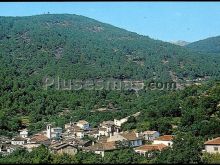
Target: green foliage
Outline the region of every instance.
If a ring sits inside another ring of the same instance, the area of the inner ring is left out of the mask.
[[[137,154],[131,149],[122,149],[124,150],[120,149],[122,150],[117,150],[110,152],[106,152],[103,161],[104,164],[128,164],[141,163],[147,160],[144,157],[140,156]]]
[[[169,148],[162,152],[161,153],[157,158],[155,161],[155,163],[176,163],[191,164],[196,163],[200,163],[202,162],[201,157],[202,144],[200,139],[195,137],[191,134],[190,134],[181,133],[177,135],[173,142],[173,144],[172,148]]]
[[[220,36],[216,36],[218,37],[211,37],[206,39],[191,43],[187,45],[186,46],[186,47],[196,51],[210,53],[218,53],[219,55],[220,51],[220,45],[219,47],[220,40]]]
[[[208,153],[204,153],[202,156],[203,162],[206,164],[219,164],[220,162],[220,153],[214,153],[216,154],[212,153],[213,154]]]

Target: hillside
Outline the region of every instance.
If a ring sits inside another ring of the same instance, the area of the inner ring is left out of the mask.
[[[190,44],[190,42],[180,40],[176,41],[173,41],[170,43],[181,46],[185,46],[189,44]]]
[[[0,124],[1,134],[6,134],[14,132],[23,127],[28,126],[31,131],[38,131],[42,129],[46,122],[56,122],[57,125],[62,125],[70,120],[70,115],[74,121],[83,118],[95,125],[99,120],[108,120],[118,117],[122,117],[145,108],[150,100],[167,93],[165,91],[145,92],[140,92],[139,98],[134,91],[109,91],[105,90],[99,91],[87,91],[83,90],[77,91],[57,91],[52,89],[47,91],[43,90],[43,85],[42,81],[45,76],[49,76],[54,78],[59,77],[66,80],[73,79],[83,80],[88,79],[128,79],[152,81],[152,80],[168,82],[172,80],[185,82],[187,80],[194,80],[198,78],[207,78],[214,79],[220,77],[220,60],[218,56],[212,54],[208,57],[204,54],[193,52],[183,47],[152,39],[146,36],[139,35],[83,16],[64,14],[58,15],[49,14],[24,17],[0,17],[0,63],[1,67],[0,74],[0,109]],[[107,106],[112,104],[118,111],[104,113],[94,112],[90,111]]]
[[[184,48],[136,34],[131,32],[81,16],[73,15],[52,15],[48,14],[28,17],[1,17],[0,32],[0,40],[1,50],[0,55],[2,65],[9,65],[11,70],[16,73],[16,76],[34,77],[44,75],[59,75],[64,77],[91,78],[97,77],[108,78],[112,77],[116,78],[123,77],[132,79],[151,79],[156,75],[157,79],[166,81],[170,79],[169,71],[174,71],[179,78],[194,78],[206,76],[212,76],[219,71],[217,70],[213,73],[213,70],[209,69],[214,67],[218,68],[219,64],[218,59],[213,56],[207,58],[200,54],[193,53]],[[206,62],[206,68],[203,67]]]
[[[187,45],[186,46],[186,47],[199,52],[210,53],[220,53],[220,36],[216,36],[218,37],[211,37],[206,39],[191,43]]]

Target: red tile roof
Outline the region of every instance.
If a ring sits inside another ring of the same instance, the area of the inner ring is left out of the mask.
[[[40,134],[36,134],[32,137],[31,137],[30,141],[33,142],[41,142],[46,141],[49,139],[44,135]]]
[[[172,135],[165,135],[161,136],[155,139],[155,140],[166,141],[172,141],[174,136]]]
[[[146,145],[140,146],[136,148],[135,149],[135,150],[139,150],[147,152],[149,151],[153,151],[157,150],[160,151],[167,147],[166,145],[162,144],[153,144],[151,145]]]
[[[220,145],[220,137],[217,137],[217,138],[210,140],[207,141],[203,144],[208,145]]]

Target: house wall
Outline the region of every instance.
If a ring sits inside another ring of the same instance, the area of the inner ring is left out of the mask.
[[[114,123],[116,126],[120,126],[124,123],[127,122],[128,118],[124,118],[119,120],[114,119]]]
[[[171,141],[165,141],[155,140],[154,139],[153,144],[163,144],[167,146],[172,146],[173,142]]]
[[[108,136],[108,135],[107,131],[99,131],[99,136]]]
[[[20,135],[22,138],[27,138],[28,134],[28,132],[26,131],[22,131],[21,130]]]
[[[66,147],[57,151],[58,154],[64,154],[65,153],[71,155],[75,155],[77,153],[77,149],[73,147],[69,146],[67,147]]]
[[[118,134],[117,134],[115,135],[114,135],[108,138],[107,141],[107,142],[118,141],[127,140],[125,138]]]
[[[25,144],[25,141],[11,141],[11,144],[14,145],[21,145]]]
[[[82,132],[76,132],[76,136],[79,138],[83,138],[84,137],[84,133]]]
[[[33,148],[39,147],[41,145],[39,144],[30,144],[32,143],[23,145],[29,152],[33,150]]]
[[[140,155],[141,155],[145,156],[146,152],[147,151],[137,150],[133,150]]]
[[[102,156],[103,158],[104,156],[104,151],[94,151],[95,154],[98,154]]]
[[[130,145],[133,147],[140,146],[142,145],[142,140],[136,140],[134,141],[130,141]]]
[[[145,134],[144,136],[145,140],[152,141],[158,137],[159,137],[159,132],[157,132],[153,134]]]
[[[206,152],[211,153],[220,153],[220,145],[205,145],[205,148]],[[216,147],[217,150],[215,150]]]
[[[83,124],[77,123],[77,126],[81,128],[81,129],[88,130],[90,129],[90,124],[89,123],[87,124]]]

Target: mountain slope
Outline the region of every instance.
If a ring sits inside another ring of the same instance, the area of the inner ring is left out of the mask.
[[[212,53],[220,53],[220,36],[216,36],[218,37],[211,37],[206,39],[191,43],[187,45],[186,46],[186,47],[199,52]]]
[[[170,43],[181,46],[185,46],[189,44],[190,44],[190,42],[179,40],[178,41],[174,41],[170,42]]]
[[[157,79],[165,81],[171,79],[169,71],[176,72],[177,76],[181,78],[195,78],[199,76],[211,76],[214,71],[202,67],[204,62],[209,66],[217,65],[215,56],[208,59],[202,55],[191,52],[184,48],[136,34],[131,32],[81,16],[73,15],[52,15],[43,15],[27,17],[0,17],[0,33],[1,57],[3,62],[7,63],[18,76],[22,75],[27,77],[39,75],[58,75],[69,78],[75,77],[80,78],[94,78],[98,77],[107,78],[114,77],[116,78],[121,77],[137,79],[151,79],[156,76]]]
[[[102,120],[112,120],[113,118],[126,116],[143,109],[147,106],[147,102],[152,99],[156,99],[158,95],[166,93],[165,91],[160,91],[150,92],[142,91],[138,98],[134,91],[112,91],[104,90],[98,91],[90,90],[68,91],[58,91],[54,89],[43,90],[43,85],[42,80],[46,76],[68,80],[77,79],[77,80],[98,79],[131,79],[152,81],[152,80],[168,82],[174,79],[178,81],[185,81],[189,79],[203,78],[208,76],[211,78],[220,78],[220,60],[218,56],[212,55],[208,57],[204,54],[190,51],[186,48],[146,37],[88,18],[81,16],[65,14],[58,15],[48,14],[44,15],[21,17],[0,17],[0,86],[0,134],[5,134],[9,132],[14,132],[23,127],[29,126],[29,130],[34,131],[39,131],[45,126],[45,122],[56,122],[57,125],[62,125],[70,120],[70,115],[74,121],[83,118],[94,124]],[[91,110],[109,106],[111,105],[120,111],[106,112],[108,113],[91,112]]]

